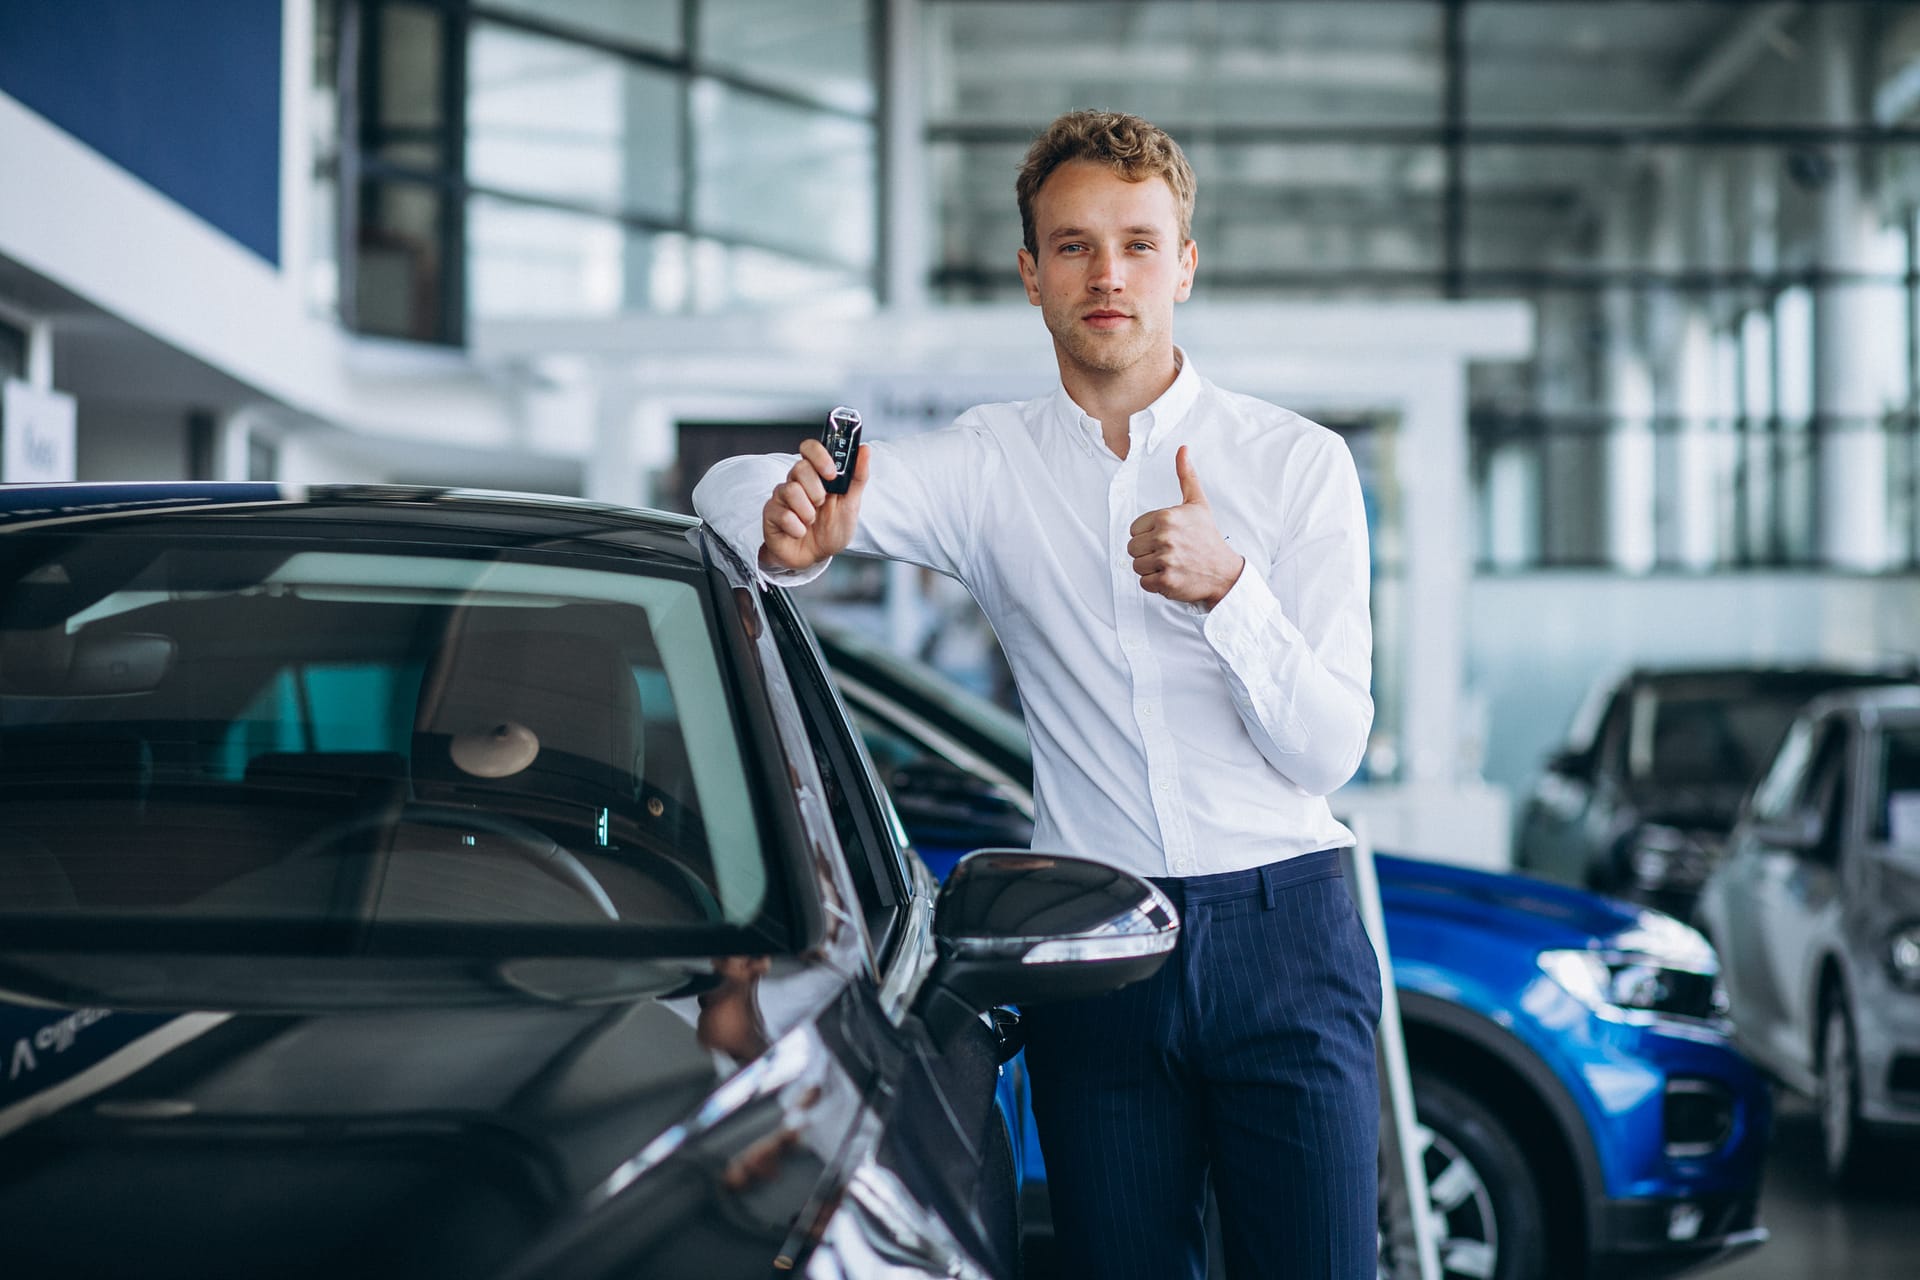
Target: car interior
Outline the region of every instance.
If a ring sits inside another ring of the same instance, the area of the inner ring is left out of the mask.
[[[706,711],[725,697],[692,585],[605,573],[604,595],[638,584],[637,601],[551,594],[536,566],[358,554],[298,569],[300,553],[250,565],[195,547],[66,556],[28,569],[0,619],[0,898],[8,912],[150,913],[391,922],[700,925],[752,918],[766,889],[738,746],[727,720],[683,721],[682,705]],[[490,585],[435,586],[450,564]]]

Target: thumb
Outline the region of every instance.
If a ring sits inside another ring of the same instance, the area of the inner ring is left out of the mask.
[[[1209,505],[1196,469],[1191,461],[1189,447],[1182,445],[1176,455],[1176,470],[1184,503],[1188,504]]]

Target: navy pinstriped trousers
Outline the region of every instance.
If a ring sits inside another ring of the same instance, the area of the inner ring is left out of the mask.
[[[1234,1279],[1371,1280],[1377,1273],[1377,1164],[1379,1107],[1374,1036],[1382,1002],[1378,961],[1344,885],[1336,850],[1327,850],[1248,871],[1157,881],[1181,912],[1179,947],[1154,977],[1098,998],[1026,1009],[1028,1067],[1063,1276],[1104,1280],[1197,1280],[1205,1274],[1204,1195],[1209,1171],[1219,1203],[1228,1275]]]

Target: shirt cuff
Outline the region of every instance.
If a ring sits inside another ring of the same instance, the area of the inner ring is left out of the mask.
[[[1280,608],[1270,586],[1248,560],[1244,565],[1236,582],[1210,611],[1197,604],[1189,606],[1202,621],[1203,635],[1217,651],[1231,658],[1238,655],[1255,653],[1264,646],[1272,618]]]

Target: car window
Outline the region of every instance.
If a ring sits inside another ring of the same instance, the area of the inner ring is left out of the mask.
[[[1879,749],[1872,806],[1873,838],[1907,848],[1920,847],[1920,726],[1890,727],[1880,735]]]
[[[877,957],[884,963],[895,939],[900,912],[910,895],[904,861],[905,835],[862,743],[850,727],[844,703],[823,670],[822,660],[788,601],[770,596],[767,613],[774,619],[773,632],[806,713],[807,732],[832,816]]]
[[[1848,756],[1849,734],[1844,722],[1830,719],[1822,728],[1809,772],[1804,804],[1820,816],[1820,837],[1808,854],[1811,860],[1830,864],[1838,861],[1842,851],[1847,814],[1847,800],[1853,773]]]
[[[1754,818],[1764,822],[1775,822],[1784,819],[1799,802],[1804,790],[1808,767],[1813,757],[1815,734],[1813,722],[1801,718],[1793,723],[1766,773],[1754,791],[1751,807]]]
[[[9,536],[0,565],[0,823],[13,837],[0,852],[0,883],[27,887],[5,899],[8,912],[149,923],[209,918],[264,926],[304,921],[411,926],[507,926],[681,930],[751,927],[764,941],[787,933],[722,654],[702,579],[691,569],[625,559],[292,537],[269,540],[118,535],[89,538]]]
[[[1666,694],[1650,687],[1636,692],[1632,738],[1629,753],[1629,772],[1634,779],[1654,780],[1666,785],[1743,785],[1750,782],[1773,750],[1802,702],[1799,694],[1767,695],[1752,692],[1743,696]]]

